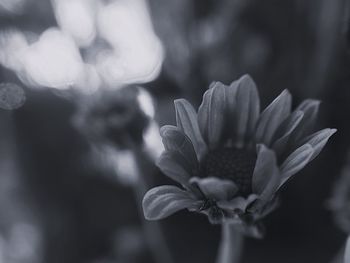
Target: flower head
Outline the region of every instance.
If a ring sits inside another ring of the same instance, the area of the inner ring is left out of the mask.
[[[188,101],[183,99],[175,100],[177,126],[163,126],[160,132],[166,149],[158,161],[159,168],[169,177],[180,184],[182,188],[170,185],[155,187],[147,192],[143,201],[144,214],[147,219],[154,220],[164,218],[184,208],[208,215],[210,222],[215,224],[224,222],[240,224],[246,233],[255,236],[260,236],[259,221],[276,207],[276,194],[283,184],[315,158],[325,145],[336,129],[325,129],[311,134],[310,130],[318,112],[319,100],[305,100],[293,112],[291,108],[292,100],[290,93],[285,89],[264,111],[260,112],[260,102],[255,83],[249,76],[245,75],[228,86],[215,81],[204,94],[202,103],[197,113]]]

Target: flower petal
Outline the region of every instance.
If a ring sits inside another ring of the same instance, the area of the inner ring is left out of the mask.
[[[310,160],[311,162],[315,157],[319,156],[318,155],[322,150],[328,141],[329,139],[337,130],[335,129],[326,128],[326,129],[321,130],[309,136],[305,139],[306,143],[311,145],[313,148],[314,152]]]
[[[259,198],[252,209],[258,211],[264,208],[265,205],[272,200],[277,190],[280,183],[281,177],[279,168],[277,166],[277,162],[276,157],[273,151],[267,148],[263,145],[258,145],[258,158],[254,172],[253,177],[253,193],[259,194]]]
[[[198,162],[194,148],[190,139],[177,127],[169,125],[164,125],[160,130],[160,134],[162,138],[163,143],[166,150],[172,152],[177,152],[183,156],[193,168],[194,169],[196,169],[198,165]]]
[[[166,185],[162,186],[156,187],[148,191],[145,195],[142,202],[143,207],[144,215],[147,220],[156,220],[168,217],[169,215],[173,214],[178,211],[186,208],[189,209],[193,209],[198,206],[201,202],[196,200],[186,191],[182,190],[175,186]]]
[[[261,114],[260,118],[258,122],[255,138],[257,143],[263,143],[268,146],[269,146],[274,135],[276,131],[282,122],[287,118],[291,111],[291,102],[292,98],[288,90],[284,90]]]
[[[156,164],[160,169],[163,173],[175,181],[185,186],[189,185],[189,180],[192,175],[193,171],[190,169],[192,168],[187,165],[187,160],[182,157],[179,153],[175,152],[164,151],[161,155]]]
[[[281,186],[293,175],[299,171],[303,168],[310,162],[311,158],[314,153],[314,151],[313,147],[309,144],[305,144],[297,149],[282,163],[281,167],[282,179],[280,183],[280,187]]]
[[[271,179],[275,172],[276,174],[277,166],[277,162],[275,153],[264,145],[261,144],[257,146],[257,159],[254,170],[252,180],[252,187],[253,193],[260,194],[258,195],[262,194],[265,189],[269,183]]]
[[[290,137],[292,133],[296,128],[302,119],[304,115],[304,113],[303,112],[298,110],[294,112],[281,124],[276,133],[276,139],[274,142],[272,147],[276,153],[277,157],[278,156],[282,155],[285,150],[286,150]]]
[[[187,100],[183,99],[178,99],[174,101],[175,106],[177,126],[189,137],[192,143],[197,154],[198,161],[205,153],[206,151],[206,145],[201,135],[197,119],[197,114],[192,106]]]
[[[217,147],[221,141],[224,128],[225,108],[225,87],[222,83],[216,82],[210,89],[206,91],[203,97],[203,101],[199,108],[198,115],[198,122],[201,133],[209,148],[213,149]]]
[[[308,134],[314,125],[316,120],[319,108],[320,102],[319,100],[310,99],[306,99],[308,100],[305,100],[298,106],[296,110],[300,110],[300,111],[304,112],[304,116],[302,120],[299,124],[295,131],[294,133],[293,131],[293,138],[296,142],[297,141],[304,136]]]
[[[250,139],[253,134],[259,117],[260,111],[260,102],[258,93],[255,82],[253,80],[249,75],[243,75],[239,80],[235,81],[226,89],[227,95],[227,102],[230,116],[233,116],[232,122],[233,122],[232,126],[233,130],[232,133],[234,144],[238,147],[242,147],[246,141]]]
[[[213,199],[218,201],[221,200],[228,200],[232,198],[238,191],[238,188],[235,183],[230,180],[227,180],[214,177],[210,177],[202,178],[194,177],[189,181],[192,183],[197,184],[200,189],[207,198]]]

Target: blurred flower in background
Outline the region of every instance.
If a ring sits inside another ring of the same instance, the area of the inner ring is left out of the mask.
[[[86,96],[85,99],[80,101],[80,106],[73,120],[74,124],[80,132],[86,136],[93,149],[91,159],[95,165],[105,171],[111,168],[112,174],[121,184],[130,186],[134,193],[137,204],[134,208],[137,211],[142,211],[141,204],[142,197],[148,187],[149,182],[153,180],[154,175],[156,171],[153,163],[154,159],[158,157],[163,150],[159,133],[158,125],[154,119],[155,112],[153,100],[150,94],[143,88],[136,86],[126,86],[116,90],[101,89],[92,96]],[[172,262],[160,228],[154,224],[143,223],[143,229],[148,244],[157,262]]]
[[[52,0],[51,5],[53,14],[56,20],[54,24],[43,24],[42,28],[7,26],[2,27],[0,31],[0,65],[13,72],[24,85],[39,91],[49,88],[56,94],[68,96],[78,109],[74,123],[92,146],[91,157],[93,168],[102,167],[104,172],[109,169],[113,170],[113,176],[123,184],[135,186],[137,198],[136,203],[141,199],[138,189],[140,170],[152,177],[154,168],[152,158],[158,157],[163,148],[159,134],[158,126],[154,119],[155,112],[153,98],[144,88],[134,86],[135,83],[145,83],[153,80],[159,75],[163,59],[163,47],[153,31],[146,0],[128,0],[108,1]],[[18,96],[15,100],[12,95],[21,91],[17,84],[4,84],[0,90],[0,97],[3,108],[18,108],[23,102],[25,96]],[[125,246],[119,249],[118,255],[125,253],[124,257],[138,256],[125,254],[127,249],[132,250],[132,241]],[[2,1],[4,8],[15,10],[14,1],[12,6]],[[149,164],[140,168],[140,159]],[[119,258],[117,262],[128,262],[128,259]],[[16,16],[20,14],[20,8],[17,4]],[[157,229],[152,231],[154,238],[158,234]],[[131,213],[137,214],[137,204]],[[44,13],[48,16],[52,15],[49,11]],[[144,154],[145,159],[136,155]],[[33,10],[32,17],[37,10]],[[10,17],[15,14],[11,11]],[[130,237],[135,236],[131,232]]]
[[[117,88],[127,84],[149,82],[159,75],[163,58],[163,50],[160,42],[153,31],[152,24],[147,9],[147,3],[143,0],[127,0],[106,2],[95,0],[84,1],[80,0],[54,0],[52,3],[58,26],[47,29],[39,35],[23,32],[18,29],[3,29],[0,35],[0,43],[1,47],[0,62],[3,66],[15,71],[22,81],[27,85],[33,87],[45,87],[59,89],[75,88],[86,93],[92,93],[101,87]]]
[[[80,132],[85,135],[88,140],[92,145],[94,150],[102,158],[97,158],[96,160],[102,161],[102,165],[110,164],[117,172],[116,174],[122,176],[123,182],[130,180],[134,182],[139,172],[136,164],[135,155],[135,151],[146,151],[152,158],[157,158],[163,150],[159,133],[158,126],[154,119],[155,112],[153,99],[149,93],[145,89],[135,86],[126,86],[116,91],[110,90],[100,90],[92,96],[85,97],[79,104],[78,110],[74,117],[73,122]]]
[[[78,49],[76,47],[74,41],[62,32],[57,29],[51,28],[42,33],[37,41],[28,46],[20,57],[21,57],[21,63],[23,67],[22,69],[25,74],[25,77],[29,78],[32,82],[31,86],[48,87],[59,89],[65,89],[76,84],[83,71],[83,62]]]
[[[9,13],[14,14],[18,14],[22,13],[26,3],[29,2],[26,0],[1,0],[0,3],[0,13],[4,14]]]
[[[113,144],[116,147],[124,149],[132,146],[131,145],[135,144],[139,145],[143,143],[143,133],[149,123],[149,118],[141,108],[137,96],[141,89],[141,88],[133,86],[135,87],[125,87],[117,91],[102,91],[94,95],[96,96],[88,96],[84,102],[80,103],[79,113],[76,115],[75,122],[87,136],[91,141],[102,141]]]
[[[100,1],[94,0],[53,0],[52,2],[55,14],[56,19],[60,29],[64,32],[72,37],[78,47],[87,47],[91,45],[95,38],[97,34],[96,21],[97,16],[96,11],[100,4]]]
[[[106,40],[112,49],[99,53],[96,59],[98,67],[103,79],[108,83],[134,83],[147,82],[152,80],[159,74],[163,58],[163,53],[161,44],[158,38],[154,34],[151,22],[147,9],[146,1],[142,0],[117,1],[112,2],[108,5],[102,6],[98,14],[98,28],[102,38]]]

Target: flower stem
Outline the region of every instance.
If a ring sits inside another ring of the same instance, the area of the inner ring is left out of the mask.
[[[348,236],[347,239],[345,246],[344,261],[344,263],[350,262],[350,236]]]
[[[218,255],[216,263],[236,263],[240,262],[241,252],[242,252],[244,239],[242,235],[236,228],[236,226],[225,223],[222,226],[222,230],[221,239],[219,247]]]

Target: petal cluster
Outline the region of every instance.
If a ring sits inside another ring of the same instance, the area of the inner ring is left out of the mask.
[[[302,102],[296,109],[292,111],[292,98],[288,90],[284,90],[271,104],[261,111],[258,92],[255,84],[250,76],[245,75],[228,86],[218,82],[212,83],[204,95],[202,103],[197,112],[188,101],[181,99],[175,100],[177,126],[166,125],[161,128],[161,134],[165,149],[157,164],[163,173],[181,185],[181,188],[174,186],[162,186],[156,187],[147,192],[144,198],[143,205],[145,217],[150,220],[161,219],[184,208],[206,214],[212,223],[221,223],[225,221],[242,224],[255,233],[249,226],[256,226],[256,222],[270,212],[276,205],[276,194],[282,185],[317,156],[335,131],[335,129],[325,129],[312,133],[311,130],[316,119],[320,101],[308,99]],[[202,177],[201,172],[201,164],[207,155],[212,151],[225,148],[240,149],[249,152],[255,152],[256,160],[251,182],[252,192],[247,196],[240,195],[239,186],[232,180],[214,177]]]

